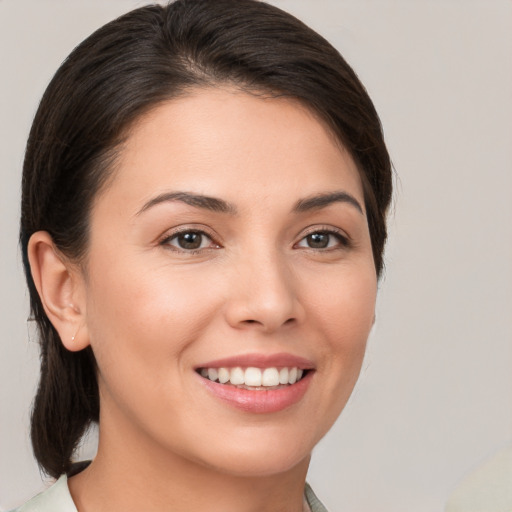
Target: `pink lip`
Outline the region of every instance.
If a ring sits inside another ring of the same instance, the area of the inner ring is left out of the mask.
[[[243,389],[227,384],[222,384],[211,381],[198,375],[197,376],[205,387],[218,398],[229,405],[246,412],[255,413],[273,413],[284,410],[300,401],[305,394],[311,382],[314,372],[310,370],[301,380],[294,384],[279,389],[261,390],[251,390]]]
[[[278,353],[276,354],[246,354],[215,360],[196,366],[196,369],[203,368],[218,368],[223,367],[227,368],[242,367],[254,367],[258,368],[279,367],[296,367],[302,369],[313,369],[315,364],[311,361],[301,357],[286,353]]]
[[[223,402],[244,412],[257,413],[274,413],[285,409],[299,402],[307,391],[314,375],[314,364],[310,361],[300,357],[284,353],[270,355],[258,354],[242,355],[208,362],[195,368],[212,368],[255,367],[259,368],[276,367],[297,367],[308,371],[303,378],[294,384],[276,389],[261,390],[252,390],[244,389],[228,384],[221,384],[202,377],[198,373],[197,377],[210,393]]]

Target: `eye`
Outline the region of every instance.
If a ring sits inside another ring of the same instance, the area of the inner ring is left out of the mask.
[[[349,243],[348,239],[340,233],[330,230],[318,230],[308,234],[298,242],[297,246],[312,249],[333,249],[339,247],[347,247]]]
[[[183,230],[164,239],[160,244],[170,246],[173,248],[180,251],[193,252],[210,248],[218,248],[219,246],[213,242],[212,238],[204,232],[199,230]]]

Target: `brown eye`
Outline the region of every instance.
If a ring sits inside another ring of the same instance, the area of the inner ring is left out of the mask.
[[[197,249],[201,247],[203,236],[201,233],[195,232],[189,232],[180,234],[176,237],[176,241],[180,248],[187,249]]]
[[[318,232],[311,234],[306,237],[307,243],[310,248],[325,248],[329,246],[329,242],[331,235],[327,233]]]
[[[173,235],[166,239],[161,243],[164,245],[168,245],[175,249],[185,251],[192,251],[204,249],[212,247],[217,247],[209,236],[202,231],[190,230],[188,231],[183,231]]]
[[[310,233],[300,240],[297,246],[303,248],[322,250],[323,249],[332,249],[341,248],[349,246],[349,242],[348,239],[338,232],[325,230],[323,231],[318,231]]]

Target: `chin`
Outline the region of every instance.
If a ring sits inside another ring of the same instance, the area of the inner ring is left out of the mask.
[[[222,460],[220,464],[216,465],[215,470],[218,472],[242,478],[260,478],[269,477],[290,472],[296,469],[304,468],[304,472],[306,472],[310,458],[310,453],[298,457],[297,452],[285,454],[274,454],[248,453],[231,458],[228,460]]]
[[[281,432],[264,433],[259,429],[255,429],[251,435],[234,435],[226,441],[222,442],[215,440],[209,443],[202,455],[200,463],[222,473],[240,477],[265,477],[285,473],[299,467],[307,469],[313,447],[317,440],[305,439],[303,434],[296,432],[286,432],[286,436]]]

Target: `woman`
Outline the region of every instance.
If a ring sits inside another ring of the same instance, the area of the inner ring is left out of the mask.
[[[41,342],[41,378],[32,416],[32,442],[38,463],[58,483],[18,510],[86,511],[119,510],[319,511],[324,509],[305,482],[311,451],[340,414],[356,382],[372,323],[386,231],[385,218],[391,195],[391,167],[377,114],[363,87],[343,58],[320,36],[280,9],[252,0],[180,0],[165,7],[151,6],[135,10],[100,29],[73,51],[55,75],[39,105],[27,146],[23,180],[21,239],[32,310],[39,327]],[[92,463],[72,464],[74,450],[91,421],[99,424],[99,450]]]

